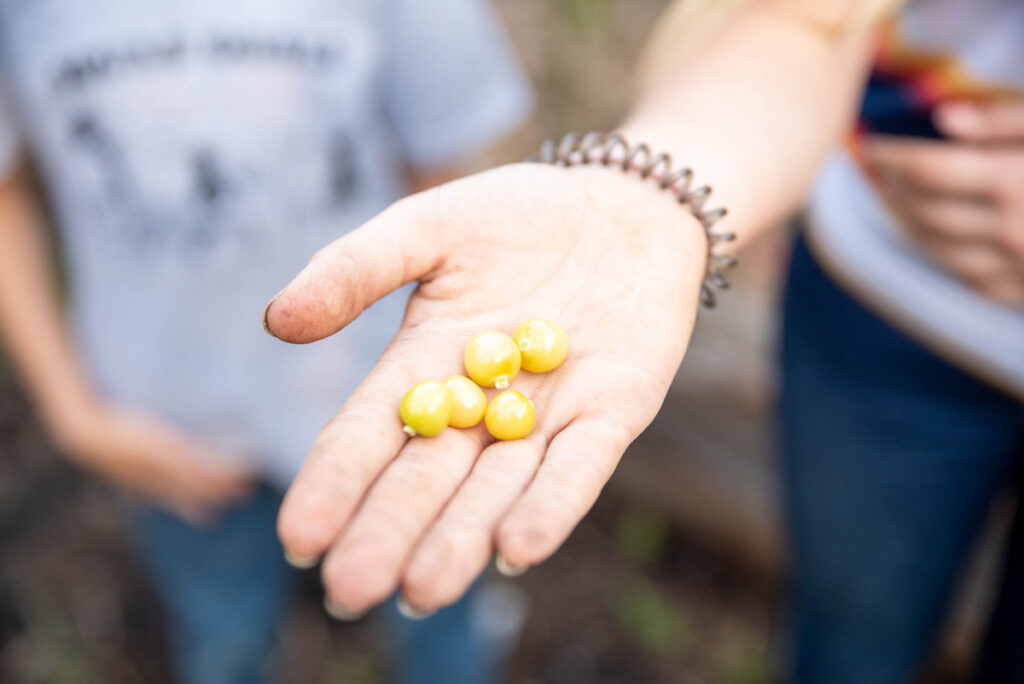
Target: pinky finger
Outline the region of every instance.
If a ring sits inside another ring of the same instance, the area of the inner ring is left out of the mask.
[[[590,509],[613,472],[626,448],[635,436],[616,422],[602,416],[592,415],[578,418],[560,432],[552,441],[534,480],[498,525],[495,542],[501,562],[513,568],[525,568],[545,560],[564,542],[580,520]]]

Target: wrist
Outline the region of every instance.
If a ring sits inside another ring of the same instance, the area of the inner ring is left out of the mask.
[[[703,245],[697,260],[702,263],[703,282],[700,287],[700,302],[708,308],[713,308],[716,302],[715,289],[726,289],[729,284],[722,271],[737,264],[735,257],[718,252],[721,244],[735,239],[735,234],[722,232],[713,227],[726,215],[726,209],[707,207],[711,192],[711,187],[694,183],[693,172],[689,167],[675,166],[669,153],[654,153],[646,143],[630,144],[620,133],[608,134],[593,132],[582,136],[571,132],[558,140],[546,141],[531,161],[585,170],[591,179],[618,177],[619,196],[630,186],[636,194],[642,185],[647,193],[646,201],[629,201],[623,220],[646,209],[665,211],[671,204],[675,217],[673,223],[688,222],[692,227],[684,234],[691,236],[682,252],[692,262],[695,256],[692,236],[699,236],[697,242]],[[632,186],[625,184],[621,180],[631,181]]]
[[[587,190],[588,200],[594,208],[640,240],[653,241],[674,254],[682,265],[702,273],[707,264],[708,240],[697,218],[670,193],[660,189],[656,183],[623,172],[617,167],[605,167],[597,165],[573,167],[570,171],[580,177]]]
[[[65,397],[59,404],[44,412],[44,420],[52,437],[60,449],[70,456],[77,458],[95,452],[97,447],[97,438],[103,431],[102,425],[104,421],[105,409],[102,403],[98,398],[90,396],[77,396],[73,397]]]

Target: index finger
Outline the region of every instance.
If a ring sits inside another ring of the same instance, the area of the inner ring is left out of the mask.
[[[1005,97],[985,102],[957,101],[940,104],[935,111],[935,124],[942,132],[952,137],[975,142],[1024,142],[1024,97]]]
[[[997,160],[993,151],[980,149],[974,146],[945,141],[935,141],[904,137],[870,135],[865,143],[864,152],[869,168],[881,174],[892,174],[921,190],[964,197],[989,198],[994,194],[994,179],[997,174]]]
[[[423,202],[436,195],[436,191],[429,191],[398,201],[369,221],[320,250],[291,282],[267,304],[263,316],[263,326],[268,333],[287,342],[308,343],[330,335],[343,328],[374,302],[405,284],[423,278],[440,265],[443,259],[442,244],[434,230],[437,225],[423,209]]]
[[[437,359],[444,359],[444,352],[423,341],[400,338],[389,346],[376,366],[319,434],[299,473],[287,492],[278,516],[278,534],[289,560],[295,565],[304,566],[313,564],[339,536],[373,482],[398,453],[407,440],[398,412],[398,397],[418,379],[416,369],[438,367]]]

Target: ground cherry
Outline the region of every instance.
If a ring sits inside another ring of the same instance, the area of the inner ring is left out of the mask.
[[[416,385],[407,392],[400,405],[400,416],[405,425],[403,429],[411,436],[420,435],[435,436],[448,426],[454,403],[451,391],[440,381],[426,381]]]
[[[477,335],[467,344],[464,354],[464,365],[469,377],[479,385],[488,387],[505,388],[518,373],[521,365],[521,355],[514,341],[509,336],[497,331],[486,331]]]
[[[482,390],[475,382],[463,376],[450,376],[444,383],[451,393],[454,401],[449,424],[453,428],[468,428],[477,425],[483,418],[487,403],[486,398]]]
[[[553,370],[563,362],[568,352],[568,342],[566,333],[556,324],[548,320],[539,318],[527,321],[519,325],[514,332],[513,339],[521,353],[521,363],[523,370],[534,373],[543,373]]]
[[[534,408],[532,402],[525,396],[517,391],[510,390],[501,393],[491,401],[486,410],[485,423],[488,431],[491,435],[500,440],[513,440],[525,437],[532,431],[534,424]]]

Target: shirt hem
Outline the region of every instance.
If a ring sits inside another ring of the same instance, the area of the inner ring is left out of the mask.
[[[895,328],[908,334],[924,347],[977,378],[1020,401],[1024,402],[1024,388],[1006,381],[998,371],[979,361],[975,356],[907,319],[903,311],[861,284],[847,272],[820,242],[817,231],[812,226],[814,219],[804,213],[804,220],[807,226],[803,233],[810,252],[825,272],[841,287]]]

